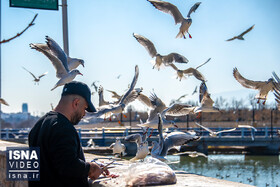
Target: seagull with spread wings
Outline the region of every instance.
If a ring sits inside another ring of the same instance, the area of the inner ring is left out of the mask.
[[[166,135],[166,137],[163,137],[163,133],[162,126],[163,122],[162,119],[161,114],[157,114],[158,120],[158,124],[159,140],[157,141],[153,141],[152,144],[152,148],[151,153],[152,157],[156,158],[162,161],[164,161],[166,160],[165,156],[166,156],[168,152],[171,148],[181,146],[192,141],[198,140],[201,138],[193,134],[186,132],[179,132],[181,131],[172,132]]]
[[[171,67],[175,70],[177,75],[177,79],[179,78],[180,82],[181,80],[186,78],[185,75],[190,76],[194,76],[199,80],[203,82],[207,81],[206,80],[204,76],[203,77],[202,73],[197,70],[199,68],[207,63],[212,59],[210,57],[207,61],[201,64],[195,68],[190,68],[183,70],[178,69],[174,64],[170,64]]]
[[[225,41],[231,41],[236,39],[243,40],[244,40],[244,37],[242,37],[253,29],[255,25],[252,26],[245,31],[239,35],[238,36],[234,36],[234,37],[227,40]]]
[[[156,68],[159,70],[162,65],[168,66],[174,62],[181,63],[188,63],[188,59],[185,57],[177,53],[171,53],[167,55],[162,55],[158,53],[153,43],[148,39],[138,34],[133,33],[133,35],[136,39],[148,52],[153,59],[155,56],[155,61],[152,61],[153,65],[153,69]]]
[[[271,91],[273,91],[274,85],[273,83],[276,82],[272,79],[274,78],[271,78],[266,81],[255,81],[244,78],[239,72],[237,68],[234,68],[233,71],[233,75],[234,77],[243,87],[257,90],[259,91],[255,98],[258,99],[257,103],[261,102],[260,101],[260,100],[264,100],[263,105],[265,104],[267,97],[268,93]]]
[[[70,71],[68,65],[67,56],[65,53],[57,43],[51,38],[47,36],[46,37],[46,44],[47,42],[48,49],[44,48],[46,47],[40,48],[41,45],[39,45],[31,43],[30,45],[31,49],[35,49],[40,52],[44,54],[52,63],[54,67],[56,70],[56,77],[60,79],[59,80],[51,90],[51,91],[58,87],[70,82],[79,74],[82,75],[79,70],[75,69],[74,69]]]
[[[228,129],[220,131],[213,131],[210,129],[196,122],[195,123],[195,124],[209,132],[209,135],[213,137],[214,137],[221,133],[226,132],[231,132],[236,130],[236,128]]]
[[[208,89],[205,82],[202,82],[200,86],[200,90],[199,97],[200,107],[196,107],[194,110],[194,113],[199,113],[197,117],[198,118],[200,118],[201,112],[220,112],[219,108],[213,106],[214,102],[211,98],[209,92],[208,94]]]
[[[173,104],[167,108],[164,102],[154,93],[152,93],[150,97],[148,97],[142,94],[139,94],[137,98],[138,100],[150,108],[149,115],[148,113],[148,118],[145,123],[138,124],[138,126],[144,127],[148,127],[153,129],[157,128],[158,122],[157,113],[160,113],[162,117],[163,123],[164,128],[172,127],[176,127],[177,129],[177,126],[174,121],[172,121],[166,120],[166,116],[183,116],[193,112],[194,108],[190,105],[184,104]]]
[[[192,37],[189,32],[188,30],[192,23],[192,20],[190,16],[193,11],[194,13],[201,3],[202,2],[198,2],[194,4],[191,8],[188,13],[187,18],[184,18],[181,13],[176,6],[168,2],[157,0],[148,0],[155,8],[163,12],[170,14],[174,18],[175,22],[175,24],[181,23],[180,29],[178,34],[177,34],[176,38],[182,38],[186,39],[185,34],[186,33],[188,33],[189,34],[189,38],[193,38]]]
[[[75,69],[80,65],[82,65],[84,68],[84,60],[77,58],[72,58],[70,57],[66,54],[65,54],[67,58],[68,67],[70,71]],[[48,47],[50,46],[48,44],[38,43],[35,43],[31,44],[39,48],[44,51],[52,54],[56,56],[57,54],[57,52],[54,52],[52,47]],[[51,37],[46,36],[46,39]],[[57,43],[56,45],[58,45]],[[36,49],[35,47],[34,49]]]
[[[39,86],[39,83],[40,79],[48,73],[49,72],[46,72],[43,74],[37,77],[32,73],[25,68],[23,66],[22,68],[31,74],[34,79],[33,81],[34,81],[36,85],[36,82]]]
[[[135,74],[129,89],[126,92],[122,97],[118,103],[114,104],[109,104],[103,105],[98,108],[97,107],[97,112],[93,113],[90,113],[90,116],[93,117],[98,117],[107,114],[121,114],[126,106],[137,98],[138,94],[138,92],[134,90],[134,88],[137,82],[139,73],[139,69],[137,65],[135,67]],[[120,124],[120,121],[119,122]]]
[[[147,139],[147,132],[145,128],[142,128],[143,134],[138,134],[140,133],[133,134],[126,136],[124,140],[130,142],[135,142],[137,145],[137,152],[135,157],[131,159],[130,160],[130,161],[143,160],[149,153],[148,143],[146,139]]]

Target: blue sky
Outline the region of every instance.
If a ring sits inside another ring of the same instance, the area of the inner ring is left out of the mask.
[[[134,73],[134,66],[138,64],[140,72],[137,87],[144,87],[144,93],[148,95],[154,89],[156,94],[167,104],[173,99],[177,98],[186,93],[191,94],[195,86],[199,86],[201,82],[192,77],[181,81],[175,80],[175,71],[167,66],[159,71],[152,69],[151,58],[147,52],[133,37],[131,33],[138,33],[150,39],[154,44],[160,54],[168,54],[172,52],[180,53],[189,59],[189,63],[177,67],[184,69],[195,67],[211,57],[211,61],[199,70],[207,79],[207,85],[213,99],[219,96],[242,98],[246,99],[250,93],[257,93],[253,90],[243,88],[232,76],[233,67],[237,67],[241,74],[245,77],[252,80],[266,80],[272,76],[272,71],[280,74],[279,66],[280,52],[280,37],[279,33],[280,25],[280,1],[276,0],[203,0],[196,12],[191,15],[193,22],[189,30],[193,39],[175,39],[179,29],[171,16],[156,9],[147,0],[85,0],[81,1],[71,0],[68,5],[69,46],[70,56],[84,59],[86,68],[78,67],[85,76],[77,76],[75,80],[82,81],[89,85],[96,80],[106,89],[114,90],[121,94],[132,80]],[[62,18],[61,7],[56,11],[16,8],[10,8],[8,0],[2,0],[1,19],[2,28],[1,39],[7,39],[24,29],[37,12],[38,14],[35,25],[28,29],[22,36],[2,45],[2,96],[11,106],[2,106],[2,112],[21,112],[21,104],[27,101],[31,114],[39,114],[51,110],[50,103],[56,105],[60,97],[62,87],[49,91],[57,81],[54,69],[49,60],[42,54],[29,48],[29,43],[44,43],[46,34],[51,37],[62,47]],[[191,6],[198,1],[188,0],[170,0],[169,2],[177,6],[183,16],[186,16]],[[255,23],[255,28],[245,36],[245,41],[238,41],[226,42],[225,40],[241,33]],[[49,72],[41,81],[39,85],[34,85],[32,78],[22,67],[23,66],[36,75]],[[198,101],[198,95],[188,97],[181,101],[191,100]],[[97,105],[98,98],[96,94],[91,100]],[[274,102],[273,94],[270,93],[269,102]],[[110,94],[105,92],[105,99],[110,100]],[[121,73],[120,79],[115,78]]]

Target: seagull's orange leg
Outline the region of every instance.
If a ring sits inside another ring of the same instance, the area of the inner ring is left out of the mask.
[[[192,38],[192,36],[188,33],[189,34],[189,38]]]
[[[201,112],[199,112],[196,118],[196,119],[200,119],[201,115]]]

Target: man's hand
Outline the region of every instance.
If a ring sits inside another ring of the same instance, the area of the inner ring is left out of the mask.
[[[103,172],[103,171],[99,165],[95,163],[90,162],[89,165],[90,163],[90,168],[88,174],[89,178],[92,180],[96,180]]]

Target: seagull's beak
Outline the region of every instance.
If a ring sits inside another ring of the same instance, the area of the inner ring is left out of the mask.
[[[80,61],[82,66],[84,67],[84,61]]]
[[[179,127],[175,124],[174,123],[174,127],[178,128]]]
[[[79,74],[83,76],[83,74],[81,73],[77,73]]]

